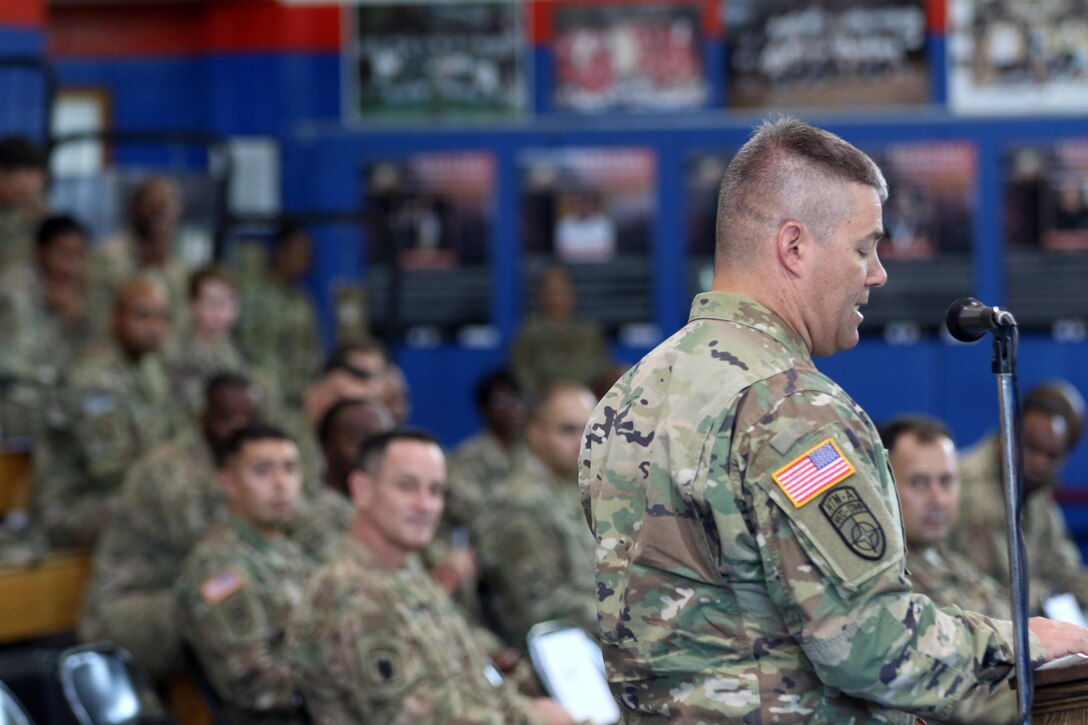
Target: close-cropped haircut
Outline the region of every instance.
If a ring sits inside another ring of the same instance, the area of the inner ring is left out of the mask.
[[[223,461],[228,460],[241,451],[247,443],[257,441],[273,440],[294,442],[294,438],[280,428],[264,423],[253,423],[235,432],[228,440],[223,450]]]
[[[477,408],[487,408],[490,404],[490,399],[495,390],[499,388],[508,388],[518,393],[522,391],[512,373],[504,368],[491,371],[478,381],[474,390],[474,401]]]
[[[319,442],[323,445],[329,443],[336,428],[337,420],[344,411],[357,407],[363,407],[372,410],[387,427],[392,427],[392,415],[381,404],[371,400],[356,398],[341,398],[332,405],[321,418],[316,429]]]
[[[579,382],[565,379],[557,379],[548,383],[543,390],[528,399],[526,409],[526,421],[539,421],[554,399],[561,394],[567,392],[584,393],[592,395],[592,391],[585,385]]]
[[[795,213],[807,217],[804,222],[826,226],[834,216],[834,197],[827,192],[833,182],[862,184],[876,190],[882,203],[888,196],[887,184],[881,171],[869,156],[838,136],[794,118],[787,117],[762,123],[727,166],[719,191],[716,231],[716,258],[723,261],[750,249],[756,227],[780,224],[783,220],[774,215]],[[787,204],[798,205],[793,209],[787,208]]]
[[[373,474],[380,468],[386,453],[391,444],[400,440],[408,440],[431,444],[441,448],[439,441],[430,433],[422,429],[402,427],[380,433],[369,438],[361,443],[356,461],[356,468],[365,472]]]
[[[0,138],[0,170],[9,171],[14,171],[22,169],[39,169],[44,170],[46,165],[46,155],[43,148],[27,137],[22,135],[8,135]]]
[[[250,380],[244,375],[236,372],[228,371],[216,373],[208,380],[204,388],[205,396],[205,401],[209,401],[222,389],[239,389],[249,391],[252,385]]]
[[[61,235],[74,233],[88,240],[88,232],[85,226],[72,216],[65,214],[47,216],[39,225],[35,235],[36,248],[41,251]]]
[[[301,234],[306,234],[306,230],[302,224],[296,219],[290,217],[286,217],[281,219],[276,229],[272,239],[272,248],[277,250],[297,236]]]
[[[188,300],[195,300],[199,295],[204,285],[211,281],[216,281],[235,289],[236,285],[232,274],[226,267],[213,263],[200,268],[191,273],[188,280]]]
[[[922,444],[928,444],[936,442],[942,439],[954,440],[950,431],[944,423],[935,417],[921,414],[909,414],[896,417],[882,424],[879,428],[879,433],[883,445],[889,452],[893,451],[899,438],[907,434],[914,435]]]
[[[389,364],[389,357],[384,347],[375,340],[364,340],[356,342],[345,343],[337,347],[327,359],[322,372],[327,373],[337,370],[343,370],[365,380],[371,377],[350,363],[350,359],[353,354],[376,354],[380,356],[385,364]]]

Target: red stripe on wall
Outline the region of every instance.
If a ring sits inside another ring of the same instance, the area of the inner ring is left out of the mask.
[[[932,33],[943,34],[946,32],[946,22],[947,0],[926,0],[927,30]]]
[[[528,20],[530,24],[530,37],[535,46],[550,43],[554,36],[553,16],[555,7],[570,6],[614,5],[627,5],[638,4],[636,0],[533,0]],[[723,29],[720,0],[654,0],[652,4],[671,3],[687,5],[700,5],[702,9],[703,32],[708,39],[721,37]]]
[[[45,17],[44,0],[0,0],[0,25],[9,26],[26,26],[39,27],[43,25]]]
[[[340,45],[340,8],[336,6],[284,6],[270,0],[246,0],[238,2],[159,4],[154,5],[110,4],[58,7],[50,11],[48,23],[48,53],[55,57],[135,57],[189,55],[207,52],[254,51],[337,51]]]

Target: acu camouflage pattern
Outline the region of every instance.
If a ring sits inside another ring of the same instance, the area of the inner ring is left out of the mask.
[[[964,609],[1003,619],[1010,619],[1011,611],[1008,592],[1002,589],[995,580],[985,574],[970,560],[943,545],[923,550],[908,550],[906,564],[914,590],[929,597],[940,607],[957,605]],[[1015,689],[1000,685],[991,693],[978,690],[959,703],[950,722],[969,723],[983,725],[999,725],[1016,723],[1017,717],[1017,701]],[[939,721],[929,719],[929,725],[939,725]]]
[[[161,361],[156,354],[147,354],[135,365],[129,363],[116,345],[109,345],[81,361],[72,371],[69,385],[61,394],[61,403],[47,414],[46,426],[34,449],[33,513],[55,547],[91,546],[111,510],[126,471],[140,457],[187,428],[187,422],[170,389]]]
[[[85,593],[79,629],[80,638],[87,642],[110,640],[127,649],[154,678],[178,672],[183,667],[173,586],[184,559],[203,537],[229,517],[225,498],[217,482],[217,473],[210,449],[202,437],[193,429],[153,451],[134,465],[126,475],[113,514],[104,527],[96,545],[92,573]]]
[[[960,460],[961,498],[972,505],[962,507],[959,521],[950,538],[951,547],[968,557],[984,572],[1007,588],[1010,582],[1006,527],[1005,496],[1001,476],[998,435],[985,438],[963,454]],[[1084,569],[1078,547],[1069,535],[1061,509],[1052,497],[1058,482],[1025,498],[1021,511],[1021,523],[1030,580],[1029,604],[1033,610],[1040,611],[1042,599],[1057,593],[1069,592],[1075,595],[1082,607],[1088,607],[1088,574]]]
[[[437,725],[441,723],[462,723],[466,725],[513,725],[537,722],[524,698],[507,682],[492,684],[485,673],[491,665],[483,646],[445,592],[431,579],[416,556],[410,556],[403,567],[392,569],[365,545],[351,538],[344,541],[340,558],[322,567],[307,584],[305,597],[293,613],[288,630],[288,649],[310,714],[317,725],[342,725],[346,723],[378,723],[393,725]]]
[[[41,412],[56,403],[55,393],[71,362],[91,347],[93,341],[92,326],[87,317],[77,321],[67,320],[49,304],[39,274],[31,264],[20,264],[6,270],[0,277],[0,364],[0,375],[12,384],[5,392],[5,399],[0,420],[0,430],[6,438],[16,435],[32,436],[42,423]]]
[[[294,540],[316,561],[325,562],[330,561],[337,556],[344,538],[350,529],[354,519],[355,511],[352,502],[344,495],[326,485],[318,487],[315,492],[306,494],[287,529],[288,535]]]
[[[497,491],[486,510],[478,519],[475,532],[476,552],[482,579],[491,598],[491,610],[507,643],[524,652],[529,628],[540,622],[556,619],[567,619],[596,637],[597,631],[595,569],[595,541],[586,529],[584,515],[575,491],[575,481],[556,481],[536,457],[527,453],[520,468]]]
[[[176,348],[166,353],[166,369],[173,388],[183,398],[185,406],[192,416],[197,417],[204,411],[207,382],[220,373],[233,373],[248,376],[247,367],[233,342],[227,337],[213,343],[198,339],[189,331],[181,336]]]
[[[290,287],[280,284],[268,276],[243,281],[240,293],[240,315],[236,330],[240,350],[247,361],[271,380],[288,406],[299,406],[304,390],[320,371],[322,349],[313,302],[308,293],[300,287]]]
[[[192,647],[211,684],[227,706],[228,720],[235,725],[263,724],[291,725],[306,723],[297,684],[285,651],[284,632],[291,610],[299,603],[306,580],[316,564],[295,542],[285,537],[268,541],[240,519],[233,517],[198,544],[186,559],[176,585],[180,626],[184,638]],[[208,599],[208,583],[222,576],[233,577],[238,586],[227,587],[225,596]]]
[[[535,315],[529,317],[518,331],[511,348],[510,359],[511,370],[522,389],[529,396],[540,395],[554,381],[569,381],[581,383],[589,387],[609,366],[602,330],[596,323],[582,319],[572,319],[560,323]]]
[[[598,614],[609,681],[629,723],[665,722],[822,723],[913,723],[913,713],[947,718],[957,702],[977,687],[999,683],[1012,673],[1011,625],[952,607],[940,610],[925,596],[912,593],[904,569],[904,543],[894,482],[874,425],[844,391],[815,369],[805,345],[775,314],[747,298],[721,293],[697,295],[689,324],[642,360],[602,400],[587,426],[580,480],[587,517],[597,539]],[[830,436],[857,471],[797,509],[770,476]]]
[[[451,525],[471,527],[485,503],[520,464],[526,453],[525,445],[519,441],[509,450],[504,447],[496,436],[489,431],[485,430],[463,442],[448,457],[448,493],[444,517]]]
[[[43,216],[44,209],[29,211],[21,207],[0,205],[0,272],[17,265],[31,263],[34,258],[36,232]]]

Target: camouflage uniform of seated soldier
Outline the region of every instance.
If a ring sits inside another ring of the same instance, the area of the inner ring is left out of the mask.
[[[111,315],[112,342],[73,365],[68,388],[61,393],[61,403],[47,414],[45,429],[34,449],[33,516],[43,527],[55,547],[91,546],[111,512],[125,474],[137,459],[184,430],[189,425],[167,381],[159,353],[167,328],[167,302],[161,287],[152,280],[138,277],[119,286]]]
[[[226,708],[229,721],[235,725],[260,724],[287,725],[307,722],[301,706],[296,679],[284,652],[284,631],[288,616],[300,598],[306,578],[317,564],[286,533],[286,526],[296,511],[302,487],[297,445],[281,430],[256,424],[238,431],[227,445],[219,479],[230,510],[230,518],[201,541],[187,557],[176,585],[181,632]]]
[[[127,649],[150,675],[157,678],[179,672],[183,666],[173,588],[183,560],[202,537],[228,517],[227,506],[217,480],[217,468],[230,437],[256,420],[258,409],[254,388],[246,378],[229,373],[213,377],[207,386],[199,430],[190,431],[161,446],[137,462],[126,475],[113,515],[105,526],[96,545],[92,573],[85,593],[79,629],[80,639],[89,642],[108,639]]]

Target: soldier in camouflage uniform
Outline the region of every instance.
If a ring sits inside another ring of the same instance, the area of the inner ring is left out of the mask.
[[[348,476],[355,464],[360,444],[373,435],[393,428],[393,417],[381,404],[374,401],[347,399],[336,403],[326,414],[318,426],[318,437],[324,457],[324,482],[303,502],[298,513],[289,526],[289,535],[317,560],[326,561],[334,557],[349,530],[355,515],[348,488]]]
[[[958,521],[960,490],[955,447],[948,429],[937,419],[919,415],[904,415],[887,422],[880,427],[881,440],[887,451],[901,505],[904,532],[907,547],[906,566],[914,590],[929,597],[939,606],[955,606],[996,618],[1007,619],[1012,615],[1008,593],[966,557],[950,549],[945,542]],[[1016,722],[1017,704],[1015,690],[1001,686],[991,694],[978,691],[958,704],[952,720],[956,722],[1001,724]]]
[[[598,377],[606,373],[610,365],[602,331],[596,323],[575,316],[576,296],[570,273],[565,267],[555,266],[543,271],[538,281],[538,312],[525,320],[518,331],[510,351],[510,366],[523,391],[530,396],[540,395],[550,382],[568,380],[591,386]]]
[[[0,139],[0,273],[13,266],[32,262],[35,232],[45,209],[44,192],[46,177],[46,156],[34,142],[24,136],[7,136]]]
[[[165,290],[170,318],[167,349],[174,349],[187,328],[188,320],[186,303],[189,271],[187,263],[175,254],[176,237],[182,213],[181,193],[171,178],[153,175],[135,188],[129,200],[129,229],[97,245],[90,255],[88,297],[89,316],[93,320],[106,321],[115,290],[125,280],[138,274],[156,280]]]
[[[284,631],[289,614],[300,599],[304,583],[316,563],[286,533],[286,525],[294,514],[302,489],[297,447],[281,430],[257,424],[237,432],[228,444],[220,471],[220,481],[232,516],[200,542],[186,559],[176,585],[181,630],[225,706],[229,722],[239,725],[276,724],[290,725],[306,722],[292,669],[284,650]]]
[[[239,346],[249,363],[268,374],[275,381],[286,404],[294,407],[300,403],[304,389],[320,371],[322,351],[313,301],[302,284],[311,267],[312,244],[304,229],[295,223],[285,222],[277,232],[271,251],[267,276],[242,281],[241,314],[237,330]]]
[[[887,277],[876,256],[887,186],[872,160],[837,137],[791,118],[762,125],[731,162],[721,185],[714,290],[695,297],[689,323],[640,361],[605,395],[587,425],[580,478],[588,520],[597,539],[598,618],[609,681],[629,723],[673,722],[913,723],[913,713],[947,718],[964,695],[1004,683],[1013,670],[1012,624],[950,606],[942,609],[909,587],[897,498],[883,447],[869,417],[843,390],[815,368],[811,355],[828,355],[858,344],[859,309]],[[1088,630],[1068,624],[1032,619],[1031,656],[1035,661],[1085,649]]]
[[[507,644],[524,651],[529,628],[542,621],[565,618],[596,636],[597,630],[594,572],[595,542],[585,528],[584,513],[575,494],[582,433],[596,402],[589,389],[577,384],[553,383],[535,403],[525,429],[528,452],[518,470],[490,497],[486,511],[479,516],[474,532],[484,589],[490,596],[490,609]]]
[[[449,459],[449,492],[445,516],[452,526],[471,526],[481,507],[500,483],[510,476],[525,454],[522,432],[525,409],[520,389],[512,376],[504,369],[487,374],[478,384],[475,391],[476,410],[484,425],[484,429],[464,442],[453,451]]]
[[[79,629],[80,639],[89,642],[107,639],[127,649],[153,678],[180,672],[182,662],[173,587],[183,560],[202,537],[228,517],[227,506],[217,480],[217,465],[231,436],[254,422],[258,411],[257,398],[248,380],[232,373],[214,376],[207,386],[205,408],[200,418],[200,430],[188,431],[141,459],[127,474],[113,515],[104,527],[96,546],[92,572],[85,595]]]
[[[506,724],[571,722],[569,716],[552,701],[526,699],[500,677],[465,619],[424,570],[416,554],[431,538],[442,512],[446,465],[440,447],[429,434],[397,430],[371,437],[362,447],[359,466],[348,479],[357,513],[350,536],[337,560],[325,565],[308,581],[302,602],[296,607],[288,628],[288,647],[312,719],[321,725],[352,723],[425,724],[455,722]]]
[[[137,277],[118,288],[111,318],[112,342],[76,364],[70,375],[70,385],[62,394],[62,403],[49,413],[45,432],[36,443],[34,453],[33,515],[46,531],[54,547],[90,546],[111,512],[124,475],[135,460],[182,431],[188,424],[170,389],[159,354],[167,326],[166,298],[160,286],[152,280]]]
[[[92,325],[84,313],[84,261],[88,233],[76,220],[67,216],[54,216],[46,219],[37,231],[34,263],[16,265],[7,269],[0,277],[0,375],[4,379],[0,386],[11,385],[3,394],[12,405],[4,407],[0,428],[6,439],[15,435],[32,436],[41,423],[40,413],[55,402],[53,398],[61,378],[72,361],[92,345]]]
[[[1067,530],[1063,514],[1052,496],[1059,485],[1060,471],[1067,456],[1077,443],[1084,424],[1084,403],[1079,393],[1065,381],[1043,383],[1025,395],[1022,409],[1024,501],[1021,512],[1021,523],[1030,579],[1030,604],[1037,611],[1043,600],[1052,595],[1068,592],[1075,596],[1082,609],[1088,607],[1088,573],[1084,568],[1079,549]],[[954,530],[950,543],[1006,588],[1010,581],[1003,485],[1000,464],[1000,441],[996,434],[987,437],[965,452],[960,462],[964,495],[973,505],[964,509],[961,524]]]
[[[190,328],[183,333],[174,348],[166,352],[167,371],[173,387],[184,397],[188,409],[197,415],[203,407],[205,387],[214,375],[225,372],[247,374],[247,367],[229,335],[238,315],[237,297],[231,275],[224,269],[214,264],[197,270],[190,276],[188,292]]]

